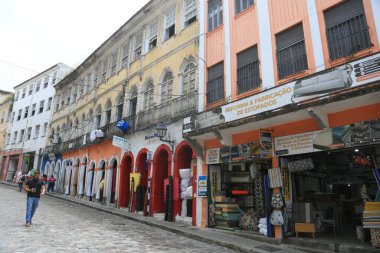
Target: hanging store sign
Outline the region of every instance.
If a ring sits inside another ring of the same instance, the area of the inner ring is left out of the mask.
[[[254,95],[196,115],[184,119],[183,124],[183,133],[189,132],[212,126],[245,118],[264,112],[274,110],[289,105],[325,95],[345,89],[360,86],[380,79],[380,54],[376,54],[371,56],[336,67],[318,72],[308,77],[279,86]]]
[[[217,149],[210,149],[206,150],[206,164],[216,164],[220,163],[220,150],[219,148]]]
[[[198,176],[198,191],[197,193],[198,197],[207,197],[207,176]]]

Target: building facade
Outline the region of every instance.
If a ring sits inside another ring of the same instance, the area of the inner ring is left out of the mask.
[[[4,91],[0,90],[0,161],[3,161],[2,157],[3,155],[4,148],[4,144],[6,140],[8,126],[12,109],[13,99],[14,93],[12,92]],[[4,171],[0,170],[0,179],[2,178],[3,172]],[[0,167],[3,169],[3,166]]]
[[[196,155],[191,146],[182,137],[182,119],[197,111],[198,63],[198,41],[199,36],[198,17],[199,6],[196,0],[152,0],[139,11],[98,48],[73,72],[57,84],[53,116],[49,134],[52,138],[47,141],[45,168],[54,167],[58,174],[58,190],[64,193],[104,204],[127,208],[143,212],[147,215],[164,216],[165,210],[165,181],[172,177],[179,187],[179,170],[183,168],[196,169]],[[169,219],[181,219],[195,224],[195,200],[192,193],[185,200],[181,200],[177,189],[178,194],[173,194],[173,208]],[[155,128],[161,121],[167,129],[169,134],[163,138],[171,142],[161,141]],[[105,180],[105,186],[102,197],[98,185],[103,176]],[[185,215],[180,215],[188,205],[189,207]],[[189,178],[187,187],[191,186]]]
[[[14,88],[15,93],[12,110],[8,127],[7,134],[1,166],[2,174],[2,179],[8,181],[12,181],[17,171],[21,170],[27,173],[33,168],[40,169],[43,154],[44,154],[45,141],[52,110],[54,93],[55,93],[54,86],[69,70],[69,67],[61,63],[59,63],[24,82]]]
[[[199,113],[185,119],[183,123],[183,137],[204,149],[203,155],[197,157],[198,177],[208,177],[209,189],[205,198],[198,198],[198,212],[201,217],[200,226],[235,227],[239,225],[240,213],[233,211],[236,205],[248,215],[250,211],[256,220],[252,225],[256,226],[259,218],[266,218],[269,224],[262,233],[269,236],[282,237],[282,228],[286,233],[301,232],[306,227],[324,232],[325,223],[316,221],[333,214],[333,229],[356,224],[359,210],[365,207],[359,193],[361,185],[368,183],[371,193],[378,189],[371,170],[379,165],[379,137],[378,132],[380,101],[379,41],[380,37],[380,2],[371,0],[317,0],[313,1],[237,0],[200,1],[199,86]],[[287,206],[271,203],[271,198],[280,194]],[[371,161],[361,163],[357,156]],[[232,199],[235,204],[228,206],[225,202]],[[280,209],[282,217],[274,219]],[[303,161],[305,166],[301,166],[295,161]],[[308,211],[305,219],[305,206]]]

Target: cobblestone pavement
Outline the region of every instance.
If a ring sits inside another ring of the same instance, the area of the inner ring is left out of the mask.
[[[25,227],[26,193],[18,192],[17,188],[0,184],[0,253],[17,252],[130,252],[217,252],[235,252],[217,245],[209,244],[191,239],[163,230],[85,207],[47,196],[42,196],[31,227]]]

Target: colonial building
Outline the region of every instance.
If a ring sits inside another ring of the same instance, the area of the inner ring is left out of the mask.
[[[261,233],[280,238],[284,219],[269,219],[282,210],[286,218],[284,232],[328,231],[332,234],[347,233],[355,240],[354,225],[362,222],[360,218],[364,205],[359,193],[362,185],[368,184],[368,194],[376,194],[378,187],[372,170],[380,163],[379,131],[380,105],[380,56],[379,51],[380,29],[380,2],[373,0],[313,0],[309,1],[243,0],[200,0],[199,88],[199,113],[184,120],[184,137],[197,143],[204,148],[204,154],[197,157],[198,175],[208,177],[210,186],[206,198],[199,200],[201,219],[201,226],[234,227],[239,225],[240,214],[233,211],[236,204],[250,217],[261,218],[266,218],[276,226],[266,225]],[[276,199],[281,192],[287,208],[270,201],[272,195]],[[221,203],[227,197],[236,202],[229,207]],[[324,223],[324,218],[333,220]]]
[[[8,126],[10,117],[12,110],[13,98],[14,94],[15,93],[6,91],[0,90],[0,161],[3,161],[2,157],[3,155],[4,148],[4,144],[6,140]],[[1,166],[0,175],[0,180],[2,179],[3,171],[4,166]]]
[[[26,172],[33,168],[40,169],[42,154],[44,153],[45,141],[52,109],[53,105],[53,99],[55,91],[54,86],[69,70],[69,67],[61,63],[59,63],[22,83],[14,87],[15,93],[12,111],[9,124],[7,131],[7,135],[1,166],[3,180],[12,181],[16,172],[21,169]]]
[[[179,187],[179,169],[188,168],[195,170],[191,175],[196,175],[195,153],[188,143],[182,138],[182,119],[197,111],[198,97],[197,89],[198,39],[198,6],[196,0],[152,0],[139,11],[98,48],[73,72],[57,84],[53,115],[47,145],[45,160],[45,170],[53,167],[58,173],[58,190],[64,193],[119,207],[128,207],[132,210],[141,211],[145,210],[146,215],[163,214],[165,210],[164,190],[165,180],[172,176]],[[181,213],[181,201],[188,210],[182,219],[195,224],[195,204],[191,191],[189,200],[181,200],[179,194],[173,194],[173,211],[169,215],[171,220]],[[162,127],[167,128],[168,135],[162,138],[170,142],[161,141],[155,129],[160,122]],[[100,196],[99,183],[103,176],[105,180],[104,196]],[[117,127],[118,122],[123,131]]]

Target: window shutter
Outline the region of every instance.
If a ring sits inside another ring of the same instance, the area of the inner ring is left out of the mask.
[[[208,73],[208,80],[212,80],[217,78],[221,76],[223,76],[224,70],[224,64],[223,62],[209,68]]]
[[[289,46],[300,41],[304,40],[304,37],[302,24],[300,24],[290,29],[276,35],[276,42],[277,50],[279,50],[281,49]]]
[[[252,47],[238,54],[237,59],[237,67],[240,68],[244,66],[248,65],[248,64],[258,60],[258,51],[256,46],[254,47]]]
[[[347,0],[341,4],[326,11],[325,12],[325,18],[326,28],[329,28],[348,20],[349,20],[365,12],[364,11],[362,0]]]

